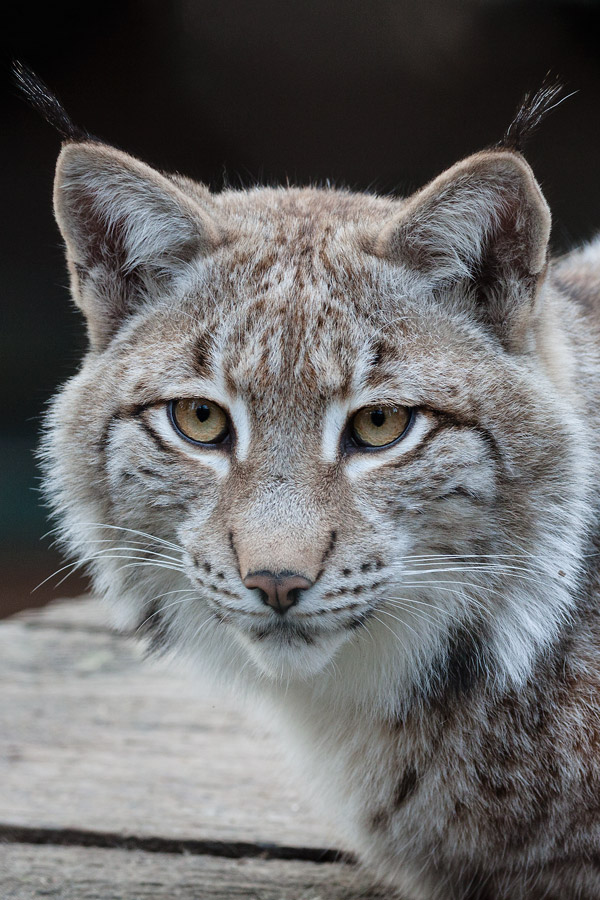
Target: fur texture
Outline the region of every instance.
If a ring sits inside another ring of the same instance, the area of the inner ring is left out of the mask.
[[[347,840],[373,872],[412,900],[541,900],[600,897],[600,646],[597,557],[600,244],[595,244],[551,265],[546,258],[551,215],[530,168],[520,155],[504,148],[482,152],[457,164],[407,201],[327,189],[260,189],[215,195],[185,178],[164,175],[107,146],[84,141],[66,144],[59,159],[55,192],[57,219],[65,239],[74,297],[87,317],[91,345],[79,373],[62,388],[49,411],[43,449],[47,488],[69,553],[89,570],[121,626],[150,632],[155,644],[188,657],[211,678],[262,704],[288,735],[289,754]],[[168,414],[170,400],[205,397],[228,411],[234,439],[224,447],[192,444],[176,431]],[[381,404],[411,408],[412,421],[403,438],[382,450],[366,449],[347,440],[348,423],[357,409]],[[299,573],[312,583],[283,617],[243,582],[249,572]]]

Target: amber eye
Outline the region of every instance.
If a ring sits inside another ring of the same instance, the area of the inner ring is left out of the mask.
[[[204,399],[185,399],[171,401],[169,405],[169,412],[172,423],[177,431],[189,440],[197,443],[206,444],[223,443],[229,434],[228,420],[225,411],[219,406],[211,401]]]
[[[412,413],[410,408],[401,406],[373,406],[360,409],[353,417],[350,424],[351,433],[356,443],[366,447],[378,448],[387,446],[401,437],[406,431],[411,420]]]

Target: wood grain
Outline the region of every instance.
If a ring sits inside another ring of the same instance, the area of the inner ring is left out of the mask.
[[[318,847],[336,846],[336,835],[301,801],[301,785],[278,765],[276,742],[223,699],[207,695],[199,684],[170,672],[164,666],[144,658],[140,643],[109,632],[101,605],[93,600],[78,600],[0,623],[0,822],[45,828],[68,827],[118,833],[188,839],[239,840]]]
[[[254,900],[392,900],[390,890],[377,891],[368,875],[339,860],[335,833],[305,805],[292,773],[282,769],[275,739],[228,702],[144,656],[140,643],[110,631],[101,604],[89,598],[57,605],[0,622],[0,899],[12,900]]]
[[[150,900],[288,900],[392,900],[389,891],[372,891],[368,879],[353,867],[337,864],[323,864],[246,859],[233,861],[204,856],[184,856],[115,850],[94,850],[75,847],[38,847],[20,845],[0,848],[0,895],[3,900]]]

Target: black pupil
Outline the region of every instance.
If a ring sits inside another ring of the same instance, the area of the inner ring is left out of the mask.
[[[196,414],[200,422],[204,422],[210,417],[211,413],[210,408],[206,405],[202,405],[196,408]]]
[[[384,411],[380,409],[371,411],[370,416],[372,424],[377,427],[380,427],[384,425],[386,418]]]

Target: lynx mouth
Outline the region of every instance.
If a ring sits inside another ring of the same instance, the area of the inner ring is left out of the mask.
[[[293,623],[284,622],[276,622],[268,626],[259,628],[254,628],[250,630],[249,635],[250,639],[255,642],[262,642],[266,640],[272,640],[286,645],[291,647],[295,644],[313,645],[323,629],[308,628],[306,625],[298,625]]]
[[[252,625],[248,632],[249,639],[257,643],[272,640],[291,647],[297,644],[312,645],[320,639],[357,630],[365,625],[370,615],[370,610],[362,610],[359,615],[344,616],[341,622],[329,623],[325,627],[319,620],[319,612],[300,620],[284,617],[278,621],[271,621],[260,626]],[[326,610],[321,613],[324,614],[331,611]]]
[[[262,674],[277,679],[303,680],[317,674],[326,668],[339,649],[352,634],[352,629],[346,627],[329,630],[284,621],[267,626],[255,627],[246,631],[238,631],[238,639],[245,647],[253,663]]]

